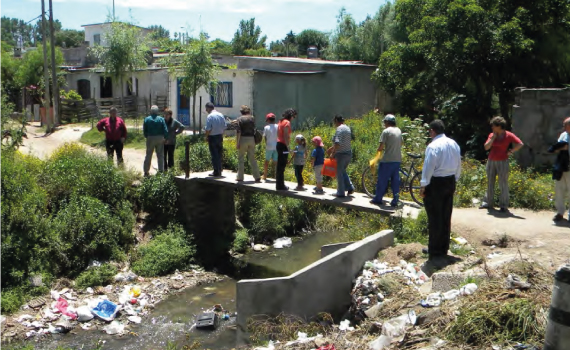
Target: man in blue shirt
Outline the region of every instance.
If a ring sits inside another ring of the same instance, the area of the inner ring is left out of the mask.
[[[223,142],[223,134],[226,129],[226,123],[225,118],[222,114],[215,110],[213,102],[208,102],[205,107],[208,114],[205,130],[206,130],[206,140],[208,143],[212,159],[213,171],[214,172],[208,175],[216,177],[222,176],[222,164]]]
[[[168,129],[163,117],[158,116],[159,110],[158,106],[154,105],[151,108],[151,115],[146,117],[143,124],[143,133],[146,140],[146,154],[144,164],[144,175],[148,177],[151,164],[153,152],[156,152],[158,164],[158,172],[164,172],[164,143],[168,136]]]

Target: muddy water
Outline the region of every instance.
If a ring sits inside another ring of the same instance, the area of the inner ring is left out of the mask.
[[[76,326],[73,334],[54,335],[52,339],[39,343],[37,349],[54,349],[59,346],[89,349],[98,340],[105,341],[102,349],[130,349],[135,350],[164,349],[169,342],[182,346],[197,342],[201,344],[200,348],[216,350],[230,349],[235,346],[235,313],[236,280],[247,278],[262,278],[286,276],[312,263],[320,258],[320,249],[322,245],[347,241],[346,235],[338,232],[309,234],[298,241],[294,241],[292,247],[283,249],[273,249],[260,253],[251,253],[234,262],[235,269],[232,274],[236,279],[227,278],[223,281],[188,289],[179,294],[171,296],[157,305],[150,315],[144,316],[141,324],[128,326],[129,334],[122,336],[108,335],[101,331],[85,331]],[[229,320],[221,321],[221,326],[215,331],[194,329],[195,316],[216,304],[222,304],[232,315]]]

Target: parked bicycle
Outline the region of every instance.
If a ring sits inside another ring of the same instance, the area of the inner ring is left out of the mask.
[[[418,159],[422,156],[408,152],[407,155],[413,160],[407,169],[401,165],[399,170],[400,176],[400,198],[402,198],[402,194],[409,193],[413,201],[423,207],[423,202],[420,195],[421,181],[422,174],[420,170],[417,170],[415,166]],[[378,165],[371,166],[373,167],[368,166],[364,169],[361,180],[363,188],[366,194],[372,198],[375,196],[377,179]]]

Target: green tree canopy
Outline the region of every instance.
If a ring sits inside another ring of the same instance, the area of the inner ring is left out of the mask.
[[[261,31],[260,27],[255,25],[255,18],[251,18],[250,20],[241,20],[238,29],[234,35],[232,42],[232,48],[233,54],[238,55],[244,55],[246,50],[251,50],[264,49],[266,45],[267,36],[261,36]]]
[[[37,43],[41,43],[43,39],[42,32],[42,19],[39,19],[36,23],[34,27],[35,41]],[[59,20],[55,19],[53,24],[54,28],[54,35],[58,32],[62,30],[62,24]],[[46,19],[46,34],[49,40],[50,36],[50,29],[49,20]]]
[[[24,46],[30,46],[35,45],[34,26],[30,24],[26,24],[22,19],[11,18],[2,15],[1,22],[1,37],[3,41],[12,46],[16,46],[18,36],[21,35],[23,42]]]
[[[83,30],[63,29],[56,32],[54,37],[56,46],[65,47],[78,47],[82,46],[85,40],[85,34]]]
[[[329,41],[328,34],[317,30],[311,29],[307,29],[302,31],[296,36],[296,40],[298,47],[299,52],[302,56],[307,54],[307,48],[312,45],[316,46],[321,53],[329,45]]]
[[[217,38],[211,42],[212,46],[212,50],[211,48],[212,53],[217,54],[231,55],[232,53],[232,44],[221,39]]]
[[[164,38],[169,39],[170,37],[170,32],[161,25],[152,25],[147,28],[152,31],[150,35],[150,39],[153,40]]]

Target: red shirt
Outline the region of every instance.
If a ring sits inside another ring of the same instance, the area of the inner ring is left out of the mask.
[[[514,134],[508,131],[506,131],[494,140],[492,145],[490,151],[488,159],[490,160],[497,161],[508,160],[508,148],[511,143],[522,144],[522,141]],[[489,142],[493,135],[493,133],[490,133],[486,142],[485,143]]]
[[[116,117],[116,121],[112,121],[110,117],[106,117],[101,120],[97,123],[97,128],[100,132],[104,130],[106,135],[106,139],[112,141],[117,141],[121,139],[127,137],[127,130],[126,126],[124,122],[120,117]]]
[[[284,137],[284,130],[288,129],[289,133],[289,137],[290,135],[292,130],[290,121],[286,119],[283,119],[279,121],[278,125],[277,138],[277,142],[284,143],[282,144],[288,145],[290,140],[285,140]]]

